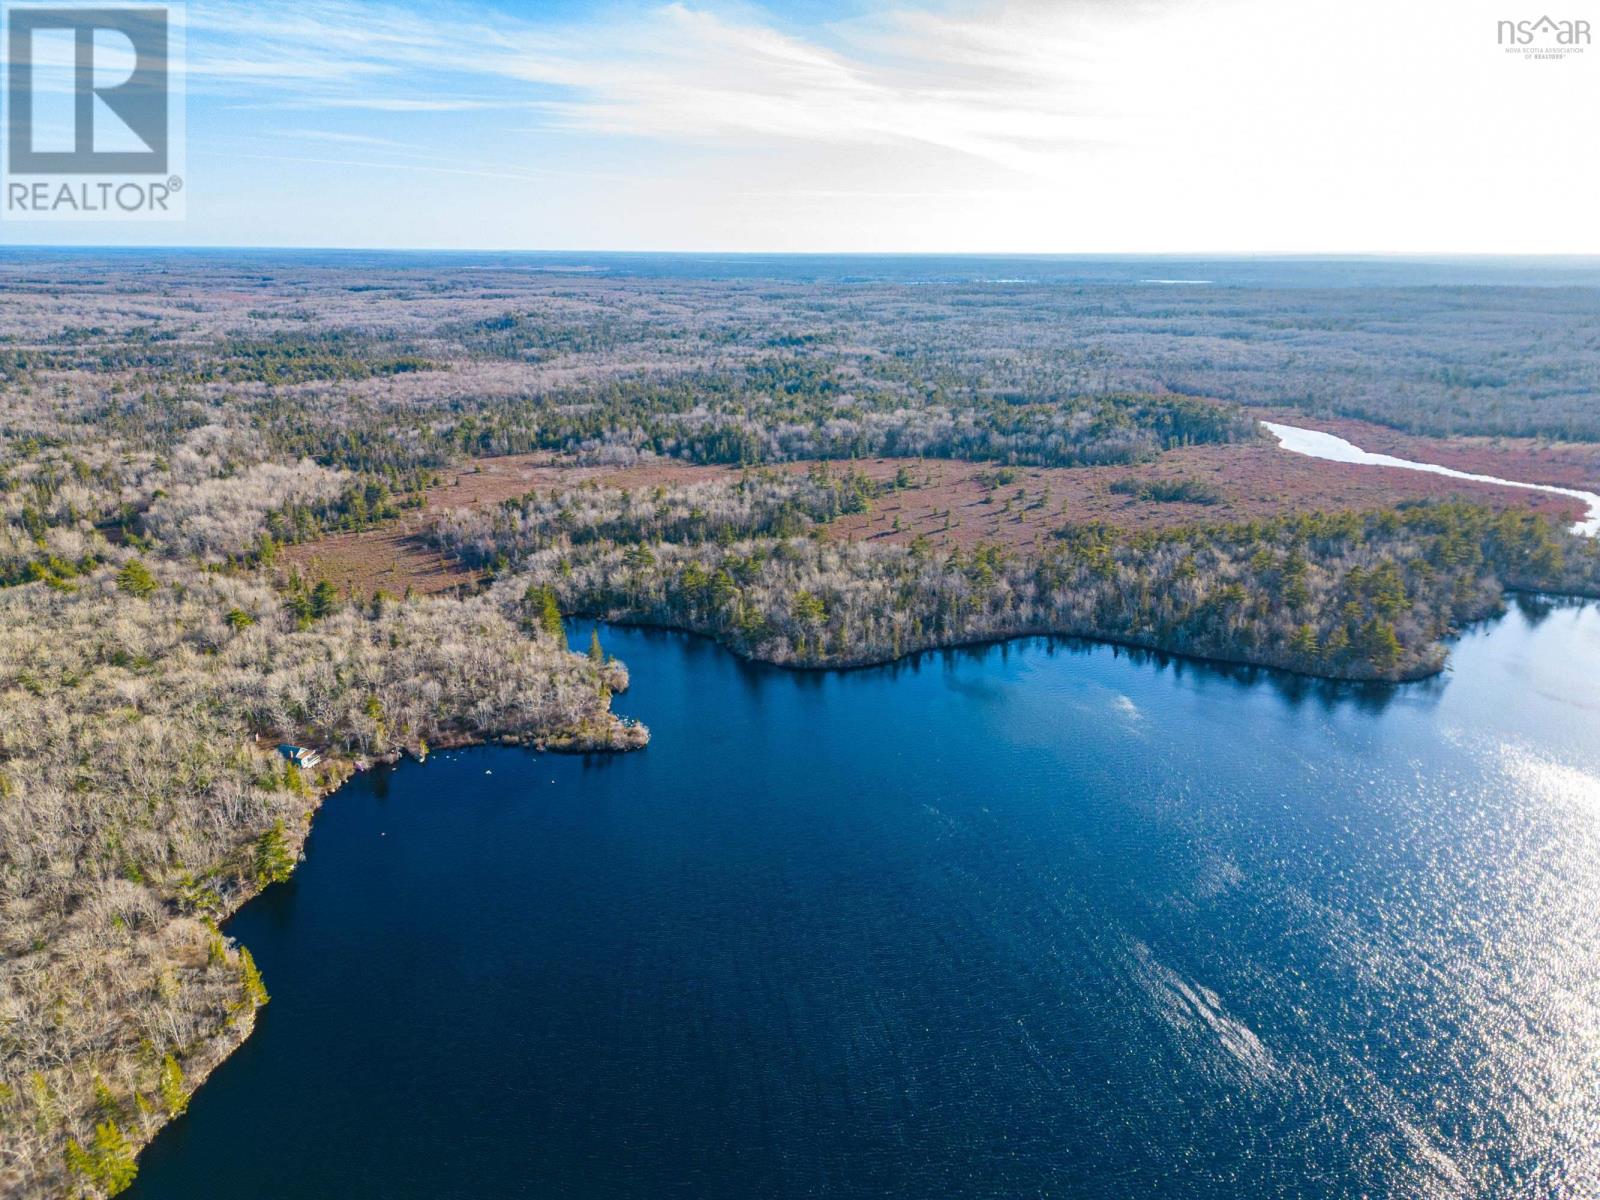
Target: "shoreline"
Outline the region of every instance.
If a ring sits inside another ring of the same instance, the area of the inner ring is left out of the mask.
[[[608,710],[610,721],[604,730],[586,734],[583,730],[544,736],[511,730],[474,732],[455,731],[432,743],[403,744],[379,754],[361,756],[333,753],[308,772],[310,792],[304,812],[288,843],[295,871],[304,860],[304,847],[321,807],[355,777],[379,766],[395,766],[408,759],[421,766],[433,752],[497,745],[561,754],[628,753],[647,747],[651,734],[643,723],[629,722]],[[212,1076],[253,1034],[259,1009],[270,1003],[270,985],[265,1000],[253,1002],[248,995],[231,1020],[182,1059],[186,1106]],[[239,966],[242,944],[227,934],[226,926],[251,902],[266,893],[274,884],[246,885],[222,898],[223,910],[209,920],[223,943],[230,965]],[[132,1124],[125,1131],[136,1161],[160,1134],[184,1116],[180,1110],[147,1130]],[[613,694],[627,691],[626,677]]]
[[[611,617],[592,613],[573,613],[568,619],[575,622],[597,621],[612,625],[703,640],[743,662],[779,670],[811,674],[856,672],[892,666],[938,652],[991,648],[1031,640],[1061,640],[1136,652],[1213,667],[1263,672],[1344,688],[1391,687],[1433,679],[1447,670],[1448,654],[1436,668],[1395,678],[1331,676],[1240,658],[1226,658],[1174,651],[1151,643],[1049,629],[1030,629],[917,647],[892,656],[862,658],[844,663],[792,663],[765,659],[731,646],[713,633],[664,622]],[[421,766],[433,752],[494,746],[519,747],[561,754],[624,753],[647,747],[650,739],[648,728],[611,713],[610,732],[627,732],[626,744],[572,736],[540,737],[513,731],[457,732],[428,745],[406,744],[370,757],[331,756],[319,766],[314,793],[307,805],[303,827],[293,842],[296,869],[304,857],[304,846],[320,807],[357,775],[380,765],[394,767],[409,759]],[[259,1005],[251,1005],[184,1063],[191,1098],[254,1031]],[[215,921],[231,957],[236,959],[241,946],[224,928],[245,906],[268,890],[270,884],[232,894],[227,911]],[[1581,604],[1600,601],[1597,597],[1508,588],[1507,594],[1544,597]],[[169,1125],[182,1118],[182,1114],[162,1122],[135,1143],[138,1155]],[[1504,618],[1505,606],[1469,624],[1484,624]]]
[[[1390,675],[1343,675],[1318,672],[1257,659],[1204,654],[1173,649],[1156,642],[1045,627],[1033,627],[918,646],[883,655],[863,655],[840,661],[818,662],[788,661],[766,658],[728,643],[716,633],[677,623],[584,610],[568,614],[565,619],[678,634],[706,640],[747,663],[802,673],[851,672],[891,666],[927,654],[992,646],[1033,639],[1061,639],[1146,653],[1216,667],[1267,671],[1320,683],[1351,686],[1396,686],[1436,678],[1449,670],[1450,646],[1472,627],[1504,618],[1509,607],[1503,603],[1493,610],[1469,619],[1439,643],[1444,652],[1436,666],[1409,670]],[[1576,604],[1600,603],[1600,594],[1553,591],[1533,586],[1505,585],[1504,596],[1537,597]]]
[[[1448,666],[1448,646],[1436,666],[1422,666],[1388,675],[1337,675],[1262,660],[1178,650],[1150,640],[1039,626],[929,643],[879,655],[858,655],[847,659],[822,662],[773,659],[731,644],[714,632],[667,621],[578,609],[569,619],[674,633],[703,638],[744,662],[804,673],[849,672],[890,666],[924,654],[989,646],[1030,639],[1065,639],[1158,655],[1220,667],[1270,671],[1319,682],[1359,686],[1408,684],[1439,676]],[[1505,605],[1472,620],[1469,624],[1504,616]],[[1541,590],[1506,588],[1506,593],[1566,596]],[[1600,598],[1573,594],[1572,599],[1586,601]],[[1450,635],[1452,640],[1460,634],[1459,629]]]

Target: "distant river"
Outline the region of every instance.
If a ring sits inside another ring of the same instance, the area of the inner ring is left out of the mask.
[[[1263,421],[1262,425],[1276,437],[1283,448],[1303,455],[1340,462],[1414,470],[1464,480],[1557,494],[1581,500],[1587,505],[1587,517],[1571,526],[1573,532],[1585,536],[1600,536],[1600,494],[1557,486],[1522,482],[1486,475],[1465,472],[1434,464],[1419,462],[1363,450],[1347,440],[1321,431]]]
[[[654,727],[646,752],[588,761],[491,747],[361,776],[325,804],[297,876],[246,906],[228,930],[253,950],[273,997],[255,1033],[145,1155],[137,1200],[436,1200],[871,1197],[1271,1198],[1600,1196],[1600,608],[1526,607],[1461,639],[1451,674],[1405,687],[1361,687],[1183,663],[1072,642],[1026,641],[848,673],[793,673],[746,664],[698,638],[602,628],[636,682],[617,707]]]

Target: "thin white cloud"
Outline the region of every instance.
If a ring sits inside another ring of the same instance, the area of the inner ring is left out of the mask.
[[[675,2],[598,25],[553,29],[456,9],[430,17],[379,4],[318,3],[313,0],[280,25],[254,10],[231,5],[208,6],[190,26],[202,82],[272,81],[283,93],[278,102],[302,106],[394,112],[441,112],[524,106],[552,128],[577,133],[744,145],[782,139],[825,145],[919,145],[1041,177],[1058,176],[1064,148],[1105,140],[1110,133],[1075,84],[1074,73],[1093,53],[1088,34],[1074,34],[1060,18],[1020,17],[1004,35],[968,18],[909,12],[834,27],[810,39],[781,31],[750,16],[736,18]],[[401,95],[383,80],[411,79],[413,92]],[[473,84],[495,98],[461,94]]]
[[[278,130],[277,137],[296,142],[308,140],[367,146],[415,153],[415,149],[408,143],[396,139],[342,131],[304,128]]]
[[[541,181],[554,177],[573,176],[573,172],[553,169],[529,168],[513,170],[495,166],[447,165],[424,162],[404,162],[378,159],[362,160],[299,154],[261,154],[233,149],[216,157],[278,163],[401,172],[507,181]],[[208,157],[204,151],[196,157]]]
[[[519,106],[507,102],[476,99],[437,97],[424,98],[383,96],[345,96],[323,98],[307,101],[307,106],[331,109],[356,109],[400,113],[479,111]]]
[[[253,87],[265,85],[294,89],[312,84],[347,84],[382,78],[391,70],[386,64],[310,56],[281,58],[209,55],[190,59],[185,73],[191,84],[240,83]]]

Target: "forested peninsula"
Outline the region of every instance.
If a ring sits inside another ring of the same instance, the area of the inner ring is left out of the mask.
[[[462,510],[442,515],[433,529],[441,547],[507,577],[490,592],[512,611],[573,613],[682,628],[710,635],[744,656],[792,666],[837,667],[887,661],[918,650],[1031,634],[1071,634],[1222,661],[1267,665],[1313,675],[1362,680],[1419,678],[1443,668],[1447,639],[1464,624],[1501,611],[1505,588],[1600,596],[1600,548],[1536,514],[1445,501],[1392,508],[1130,532],[1101,524],[1062,524],[1033,547],[1019,549],[988,542],[937,550],[928,538],[842,542],[824,536],[831,518],[867,509],[896,483],[820,467],[805,476],[766,474],[654,494],[602,488],[528,496],[492,511]],[[996,485],[996,503],[1021,511],[1046,499]]]

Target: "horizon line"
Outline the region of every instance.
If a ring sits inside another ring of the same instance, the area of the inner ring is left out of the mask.
[[[265,244],[96,244],[0,243],[0,256],[10,252],[231,252],[507,255],[708,256],[732,258],[946,258],[1097,259],[1162,258],[1372,260],[1541,260],[1592,260],[1600,264],[1600,251],[1456,251],[1186,250],[1045,251],[1041,250],[784,250],[551,248],[388,246]]]

